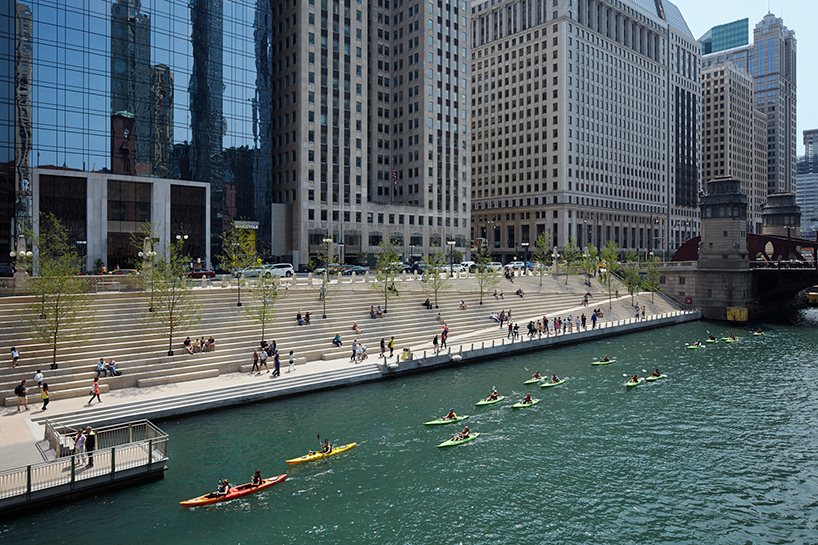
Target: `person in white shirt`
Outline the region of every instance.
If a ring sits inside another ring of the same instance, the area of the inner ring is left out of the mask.
[[[43,383],[43,378],[44,378],[42,373],[41,370],[37,370],[37,371],[33,380],[37,382],[38,388],[41,392]]]

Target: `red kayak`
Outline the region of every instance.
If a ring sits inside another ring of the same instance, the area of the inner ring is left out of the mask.
[[[220,495],[211,493],[188,500],[180,502],[180,505],[184,507],[197,507],[235,499],[241,497],[254,493],[284,481],[287,475],[283,474],[275,477],[264,479],[260,485],[254,486],[250,483],[232,487],[226,495]]]

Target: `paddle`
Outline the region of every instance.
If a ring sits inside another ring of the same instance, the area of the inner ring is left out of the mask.
[[[316,452],[320,452],[323,453],[323,445],[321,444],[320,433],[317,434],[317,438],[319,445],[319,450]]]

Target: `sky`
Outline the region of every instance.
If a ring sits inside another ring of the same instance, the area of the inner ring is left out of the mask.
[[[769,11],[777,17],[783,18],[784,24],[787,28],[794,31],[797,42],[797,135],[798,155],[804,155],[804,150],[802,134],[803,130],[818,128],[818,101],[813,100],[818,89],[818,70],[814,70],[810,65],[818,55],[818,34],[815,30],[815,24],[818,19],[818,1],[814,0],[670,0],[678,6],[695,38],[699,38],[711,27],[745,18],[749,18],[749,43],[752,43],[753,28]]]

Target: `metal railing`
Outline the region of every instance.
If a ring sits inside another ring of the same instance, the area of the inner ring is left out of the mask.
[[[168,436],[160,429],[146,420],[114,426],[103,427],[96,431],[98,448],[91,452],[69,454],[68,444],[73,445],[73,434],[63,435],[56,439],[64,455],[53,460],[0,471],[0,500],[24,495],[28,501],[33,493],[51,488],[67,486],[72,490],[83,481],[100,477],[106,477],[113,481],[123,471],[141,468],[145,472],[149,472],[164,464],[168,457]],[[47,421],[46,426],[47,439],[51,442],[53,437],[61,434],[61,430],[67,431],[71,429]],[[93,459],[93,466],[86,465]]]

